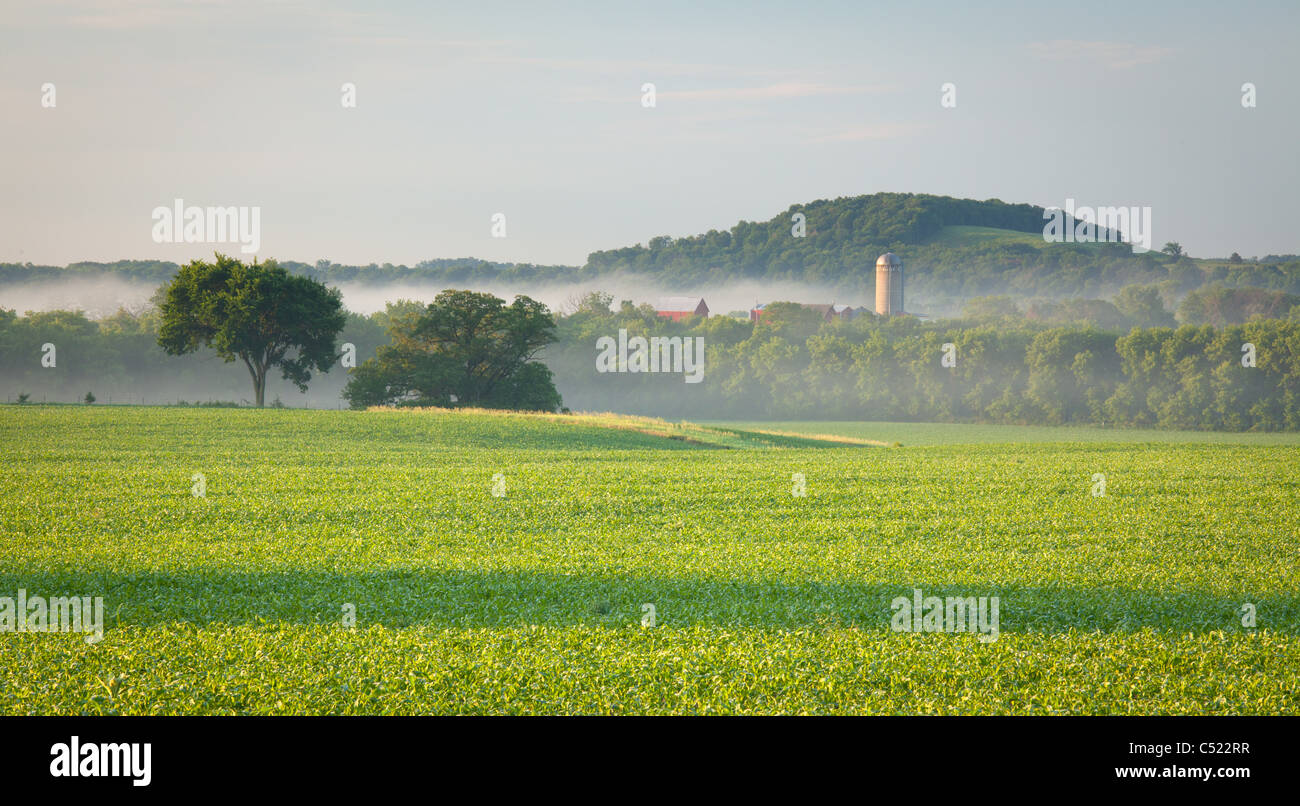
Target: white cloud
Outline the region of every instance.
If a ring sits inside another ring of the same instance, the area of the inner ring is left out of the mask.
[[[770,101],[814,97],[884,92],[889,91],[888,87],[861,85],[839,85],[802,81],[783,81],[761,86],[679,90],[665,89],[663,82],[657,82],[656,98],[660,100],[697,101]],[[586,90],[575,90],[567,98],[571,101],[590,101],[616,103],[636,102],[640,95],[638,86],[628,93],[617,95]]]
[[[1120,42],[1065,40],[1051,40],[1051,41],[1031,43],[1028,47],[1031,53],[1040,58],[1061,61],[1086,61],[1111,69],[1127,69],[1141,65],[1163,61],[1176,51],[1172,48],[1155,45],[1141,45]]]
[[[881,87],[865,86],[833,85],[809,82],[785,81],[765,86],[742,88],[726,88],[676,91],[670,90],[660,91],[657,96],[664,98],[690,100],[769,100],[834,95],[855,94],[884,91]]]
[[[872,140],[890,140],[910,136],[929,128],[929,124],[909,123],[881,123],[845,128],[809,137],[807,143],[850,142]]]
[[[269,24],[292,29],[322,29],[351,30],[376,18],[371,12],[355,12],[323,8],[320,0],[42,0],[38,3],[18,0],[0,23],[0,27],[69,27],[108,31],[168,30],[249,27],[266,28]]]
[[[576,70],[586,74],[620,74],[635,73],[642,76],[644,81],[653,81],[665,75],[684,75],[693,76],[726,74],[756,77],[773,77],[781,74],[780,70],[741,65],[635,60],[562,58],[493,54],[483,56],[481,60],[485,62],[521,65],[542,69]]]

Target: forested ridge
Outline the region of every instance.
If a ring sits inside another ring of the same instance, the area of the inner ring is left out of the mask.
[[[874,263],[879,254],[892,250],[904,258],[908,297],[943,310],[976,296],[1008,293],[1023,297],[1108,297],[1130,284],[1159,284],[1171,302],[1196,289],[1216,284],[1232,288],[1249,287],[1300,294],[1300,258],[1295,255],[1197,260],[1156,250],[1138,254],[1126,243],[1045,243],[1042,206],[904,193],[881,193],[796,204],[763,222],[740,221],[730,228],[681,237],[659,235],[642,244],[591,253],[583,266],[501,263],[468,258],[426,260],[412,266],[388,264],[342,265],[323,258],[312,263],[279,261],[288,271],[325,282],[427,282],[443,288],[480,282],[535,284],[555,282],[597,283],[600,279],[629,273],[671,288],[702,293],[719,284],[740,279],[805,283],[833,292],[869,299],[874,290]],[[0,284],[108,275],[157,284],[170,280],[179,266],[165,261],[126,260],[109,263],[81,262],[64,267],[0,263]],[[803,238],[793,233],[795,214],[803,215]],[[953,228],[991,228],[950,238]]]

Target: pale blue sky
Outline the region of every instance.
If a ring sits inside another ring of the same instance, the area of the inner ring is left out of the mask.
[[[1300,3],[1001,3],[995,12],[966,3],[597,3],[33,2],[6,1],[0,19],[1,260],[46,263],[127,258],[187,259],[211,254],[212,246],[153,243],[150,212],[179,196],[192,205],[260,205],[263,258],[406,263],[443,256],[577,265],[591,251],[769,218],[795,202],[883,191],[909,191],[1042,204],[1151,206],[1155,244],[1178,239],[1194,256],[1298,252]],[[358,108],[341,108],[340,84],[357,84]],[[940,108],[940,85],[957,85],[957,109]],[[506,213],[508,238],[492,239],[490,216]],[[1242,83],[1258,86],[1258,108],[1241,107]],[[656,83],[657,107],[641,108],[640,86]],[[39,104],[45,81],[57,87],[56,109]]]

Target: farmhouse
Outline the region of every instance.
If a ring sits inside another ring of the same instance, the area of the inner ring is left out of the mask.
[[[709,317],[709,309],[703,298],[674,296],[661,298],[655,306],[656,315],[676,321],[680,321],[688,317],[694,316]]]

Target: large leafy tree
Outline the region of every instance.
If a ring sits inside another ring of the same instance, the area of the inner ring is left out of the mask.
[[[246,264],[218,253],[212,263],[196,260],[181,268],[167,289],[161,309],[158,344],[169,354],[178,355],[196,351],[200,346],[213,348],[225,362],[242,361],[252,377],[256,406],[264,406],[267,374],[277,366],[284,377],[305,392],[313,369],[326,373],[337,359],[336,338],[346,321],[339,292],[309,278],[291,275],[274,261]]]
[[[435,405],[452,404],[554,410],[561,404],[548,368],[533,360],[545,346],[556,341],[554,321],[544,304],[520,295],[509,305],[491,294],[460,290],[446,290],[422,311],[408,310],[391,318],[389,328],[392,343],[379,348],[377,356],[354,370],[344,395],[354,407],[403,401]]]
[[[1165,307],[1157,285],[1151,284],[1147,285],[1131,284],[1122,288],[1115,298],[1114,304],[1119,311],[1131,321],[1134,326],[1143,327],[1166,327],[1176,325],[1175,318]]]

